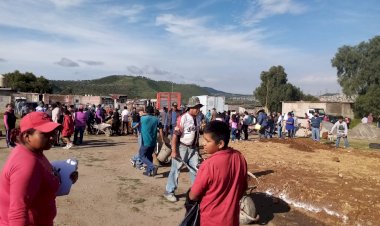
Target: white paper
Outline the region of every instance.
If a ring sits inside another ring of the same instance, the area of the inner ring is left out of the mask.
[[[51,162],[52,166],[59,172],[60,176],[61,183],[59,188],[56,194],[57,196],[61,196],[69,194],[72,184],[72,180],[70,179],[70,175],[78,169],[78,161],[75,159],[66,159],[68,160],[56,161]]]

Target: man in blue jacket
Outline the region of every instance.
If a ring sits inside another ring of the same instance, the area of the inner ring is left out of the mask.
[[[257,123],[261,126],[259,132],[259,137],[260,139],[264,137],[265,139],[265,134],[266,128],[268,125],[267,119],[267,115],[263,109],[262,109],[258,111]]]
[[[320,141],[320,131],[322,128],[322,121],[317,112],[315,112],[313,117],[310,120],[310,124],[312,132],[312,139],[315,141]]]
[[[146,170],[143,174],[147,176],[155,176],[157,173],[157,167],[153,163],[153,153],[156,146],[157,140],[157,129],[159,129],[160,135],[162,139],[163,137],[162,125],[159,121],[158,118],[154,116],[154,108],[151,106],[146,106],[146,115],[142,116],[140,121],[141,125],[141,144],[139,152],[139,156],[142,162],[147,166]]]

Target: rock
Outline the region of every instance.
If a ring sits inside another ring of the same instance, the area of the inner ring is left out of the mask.
[[[343,174],[341,173],[340,173],[337,175],[341,178],[343,178]]]
[[[340,162],[340,159],[337,157],[333,157],[332,160],[336,162]]]

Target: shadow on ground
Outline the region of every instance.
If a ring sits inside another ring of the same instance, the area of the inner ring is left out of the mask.
[[[132,141],[130,141],[116,142],[111,140],[105,139],[100,139],[98,140],[93,140],[83,141],[83,144],[79,145],[75,145],[73,149],[83,149],[101,147],[110,147],[115,146],[113,147],[122,146],[129,143],[136,143]],[[58,146],[57,148],[59,148]]]
[[[260,219],[256,223],[261,225],[265,225],[271,222],[275,225],[289,225],[290,221],[292,225],[298,225],[302,226],[305,225],[312,226],[316,226],[325,225],[324,223],[316,219],[309,216],[304,213],[290,207],[290,205],[283,200],[277,197],[266,194],[266,193],[257,192],[250,195],[253,200],[255,204],[257,213],[260,215]]]

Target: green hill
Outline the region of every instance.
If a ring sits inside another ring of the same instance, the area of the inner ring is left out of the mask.
[[[250,102],[251,95],[232,94],[206,87],[201,87],[194,84],[179,84],[168,81],[156,81],[145,77],[139,76],[115,75],[111,75],[103,78],[91,80],[81,80],[77,81],[69,80],[50,80],[50,82],[53,86],[53,93],[60,94],[77,94],[82,95],[87,94],[96,95],[123,94],[127,95],[130,98],[156,98],[156,92],[171,92],[173,87],[173,92],[181,92],[183,101],[187,102],[188,98],[192,96],[205,95],[221,95],[226,97],[226,102],[234,102],[234,98],[246,98]]]
[[[69,80],[49,80],[53,85],[53,93],[62,94],[78,94],[82,95],[86,94],[99,95],[120,94],[124,94],[131,98],[155,98],[157,92],[171,92],[173,86],[173,92],[181,92],[182,94],[183,100],[187,100],[190,96],[201,95],[213,95],[205,89],[194,84],[179,84],[166,81],[155,81],[145,77],[137,76],[131,76],[113,75],[98,79],[90,80],[71,81]]]

